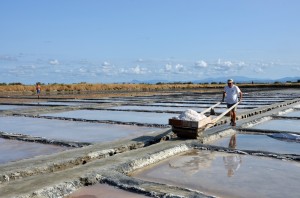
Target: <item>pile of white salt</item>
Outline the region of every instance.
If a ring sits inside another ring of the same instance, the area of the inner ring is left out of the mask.
[[[179,120],[194,121],[199,121],[205,118],[206,118],[206,116],[202,114],[200,114],[195,111],[191,109],[187,109],[187,110],[183,112],[178,116],[174,118]]]

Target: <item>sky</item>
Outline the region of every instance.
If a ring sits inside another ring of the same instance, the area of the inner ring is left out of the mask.
[[[178,82],[188,82],[212,77],[237,76],[244,76],[249,78],[270,79],[300,76],[300,0],[295,0],[0,0],[0,83],[20,82],[24,84],[33,84],[37,82],[48,83],[77,83],[81,82],[96,83],[117,83],[132,82],[133,80],[146,81],[152,80]]]

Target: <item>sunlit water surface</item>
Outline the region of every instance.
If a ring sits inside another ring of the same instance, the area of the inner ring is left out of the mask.
[[[299,186],[300,170],[300,164],[292,162],[260,157],[205,151],[193,151],[183,155],[170,158],[158,164],[149,167],[133,174],[132,176],[140,179],[184,187],[204,192],[207,194],[221,197],[230,198],[268,197],[276,198],[289,197],[299,197],[300,190]]]

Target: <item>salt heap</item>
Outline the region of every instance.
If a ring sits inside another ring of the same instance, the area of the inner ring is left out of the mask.
[[[195,111],[191,109],[187,109],[187,110],[183,112],[178,116],[174,118],[179,120],[194,121],[199,121],[205,118],[206,118],[206,116],[202,114],[200,114]]]

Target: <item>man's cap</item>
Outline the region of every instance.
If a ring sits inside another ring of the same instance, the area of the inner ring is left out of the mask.
[[[234,82],[233,79],[228,79],[227,82]]]

